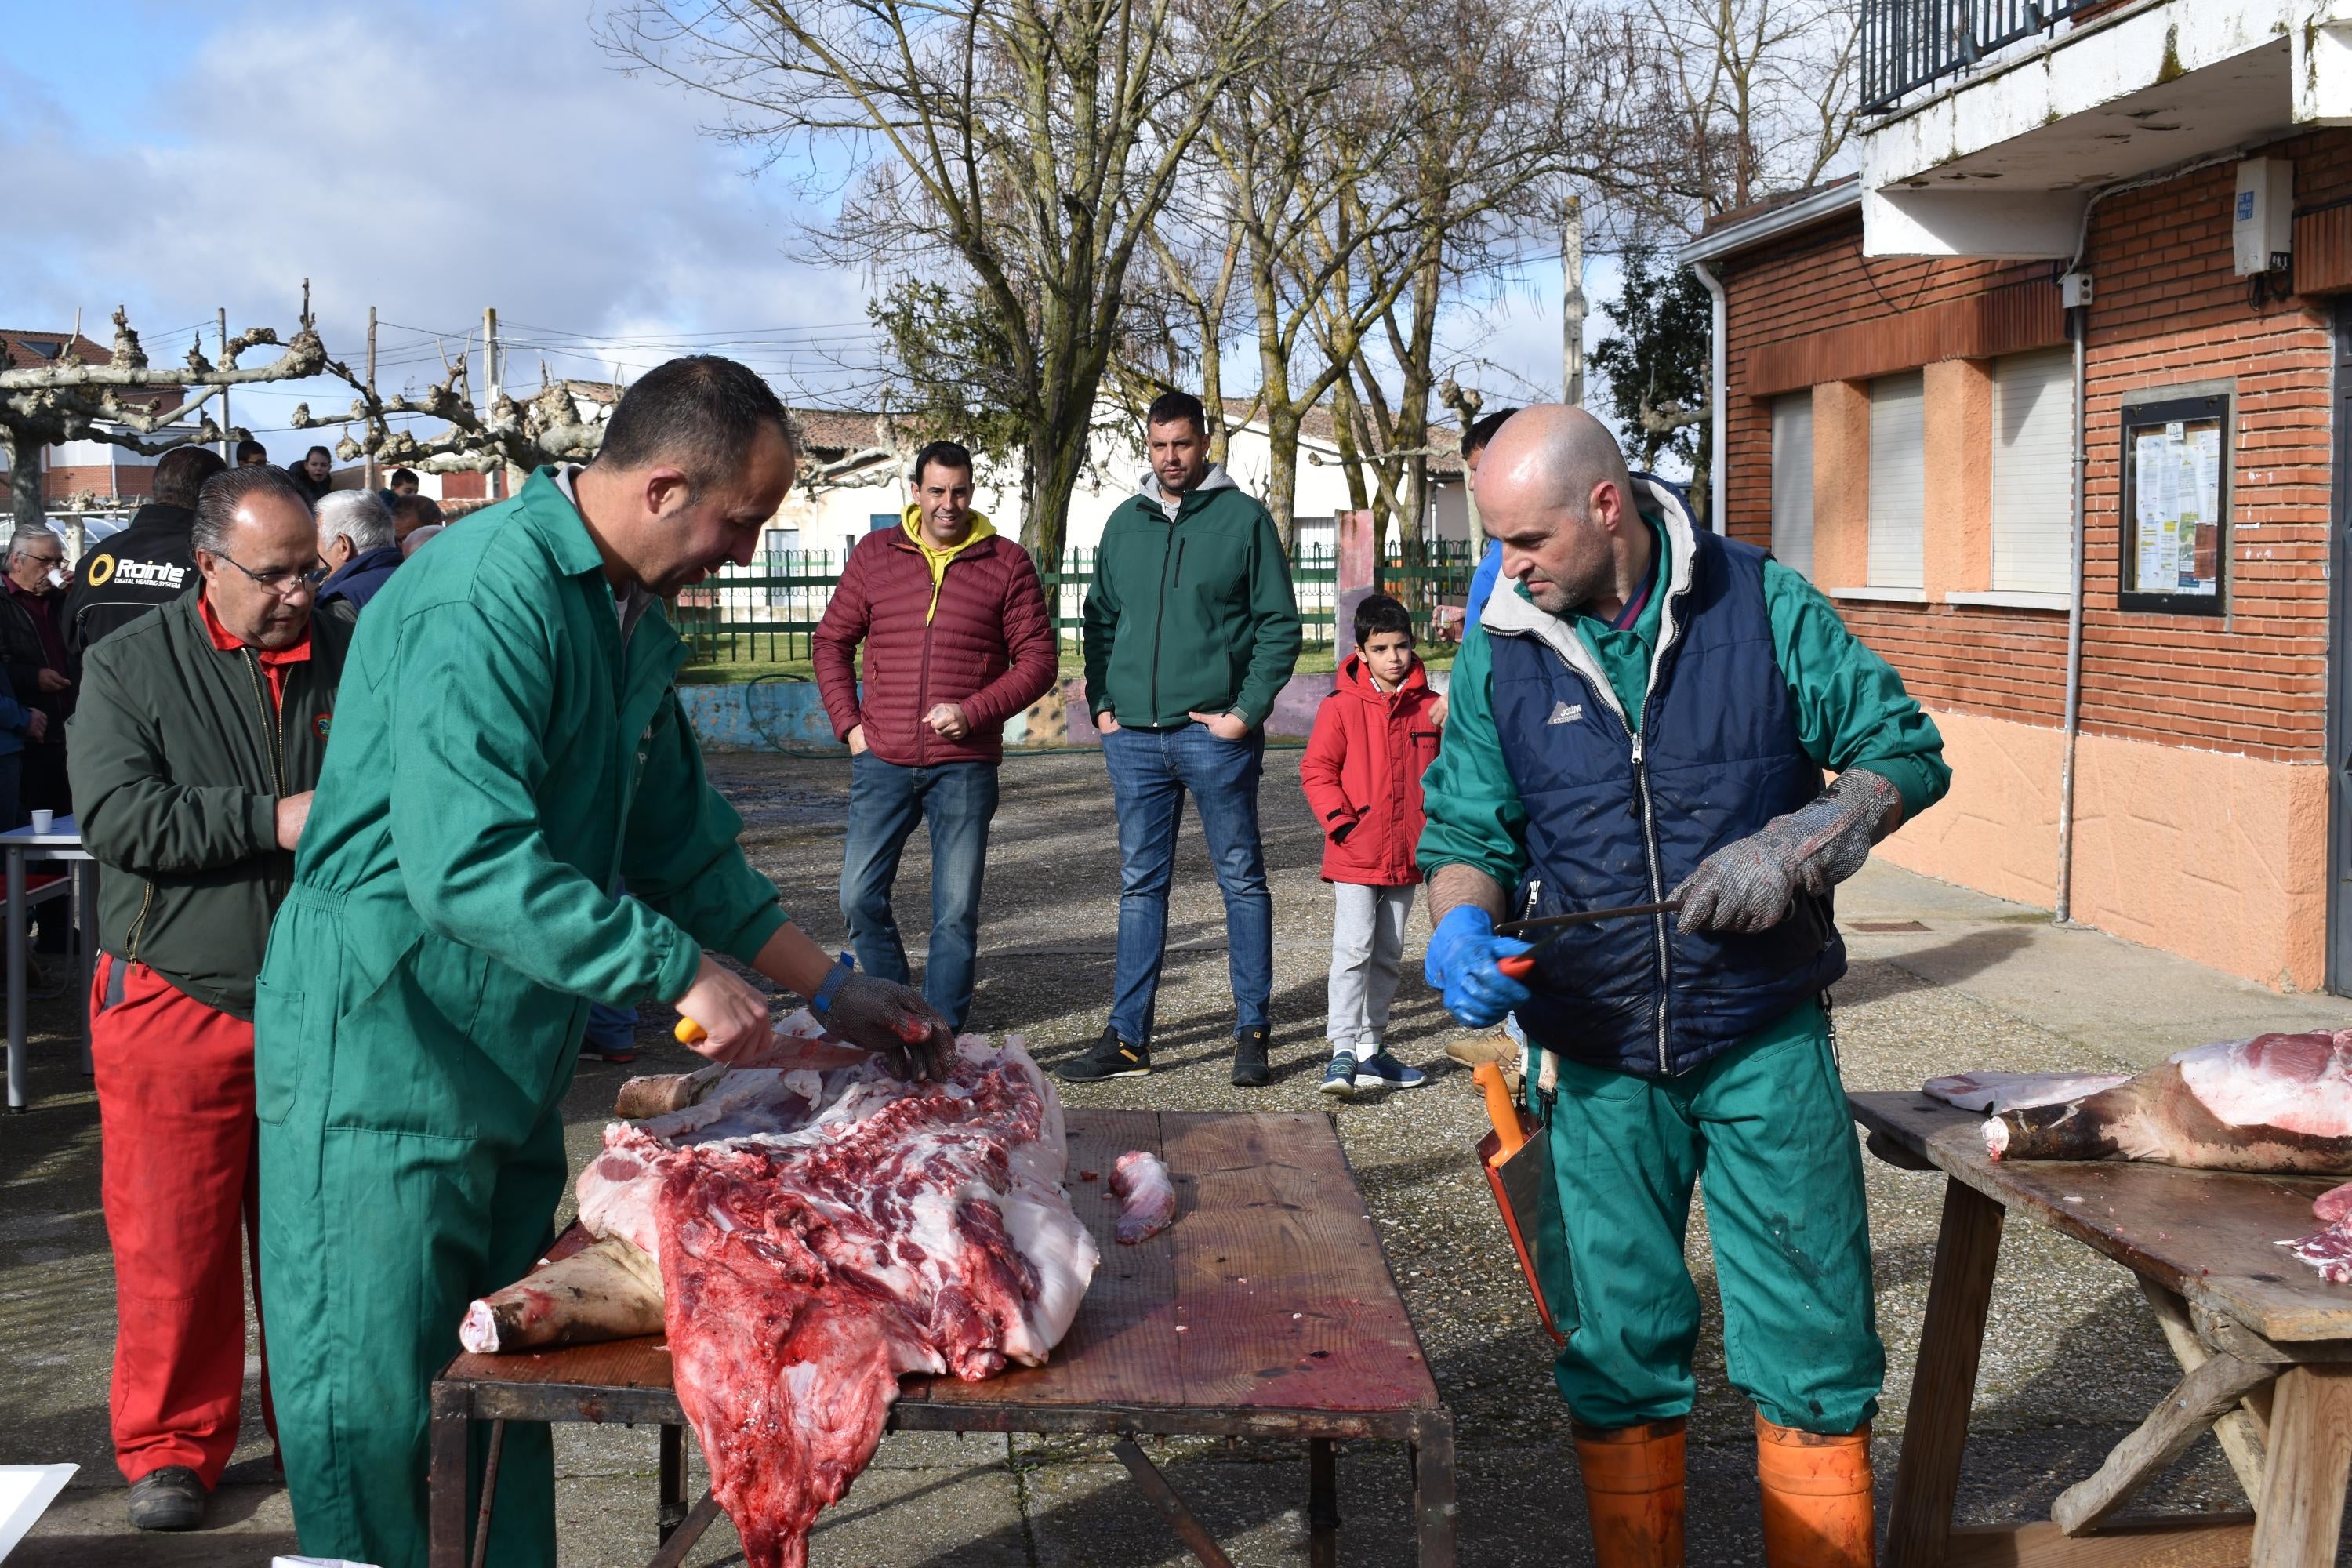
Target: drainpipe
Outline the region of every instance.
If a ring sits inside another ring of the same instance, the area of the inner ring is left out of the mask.
[[[1690,267],[1711,298],[1711,314],[1709,384],[1710,460],[1708,485],[1707,525],[1712,532],[1724,533],[1726,453],[1725,409],[1726,405],[1727,303],[1722,282],[1706,262],[1691,262]]]
[[[2074,437],[2072,468],[2072,535],[2073,566],[2069,609],[2058,826],[2058,847],[2053,921],[2063,926],[2071,920],[2071,879],[2076,749],[2079,731],[2085,592],[2086,363],[2087,309],[2079,307],[2068,312],[2074,360]]]
[[[2085,505],[2087,437],[2085,426],[2087,307],[2077,307],[2069,313],[2074,372],[2073,484],[2073,577],[2070,595],[2067,658],[2053,921],[2063,924],[2071,921],[2071,883],[2076,751],[2079,733],[2085,589]],[[2074,252],[2065,267],[2068,272],[2080,272],[2087,253],[2089,233],[2095,207],[2113,195],[2165,183],[2242,157],[2248,145],[2243,145],[2095,190],[2085,202]]]

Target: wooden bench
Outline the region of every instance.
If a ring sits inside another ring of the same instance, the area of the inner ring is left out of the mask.
[[[1202,1563],[1226,1568],[1229,1560],[1134,1440],[1144,1434],[1298,1438],[1307,1446],[1311,1563],[1337,1564],[1336,1443],[1351,1438],[1399,1440],[1410,1445],[1421,1568],[1453,1568],[1455,1559],[1453,1429],[1328,1116],[1074,1110],[1067,1113],[1072,1203],[1104,1255],[1077,1318],[1048,1364],[970,1384],[945,1377],[906,1380],[890,1425],[903,1430],[1108,1434],[1143,1493]],[[677,1564],[719,1510],[712,1497],[686,1508],[684,1426],[664,1342],[657,1336],[534,1354],[457,1356],[433,1384],[431,1568],[467,1568],[467,1447],[474,1421],[646,1422],[660,1426],[658,1568]],[[1149,1149],[1167,1161],[1179,1194],[1179,1216],[1171,1229],[1138,1247],[1117,1245],[1108,1178],[1118,1153]],[[496,1426],[478,1518],[487,1518],[496,1489]]]
[[[2333,1568],[2352,1458],[2352,1288],[2327,1285],[2275,1244],[2316,1229],[2310,1201],[2336,1183],[2327,1178],[2260,1176],[2120,1162],[1993,1162],[1979,1131],[1986,1118],[1911,1093],[1850,1093],[1850,1105],[1877,1157],[1906,1169],[1943,1171],[1948,1180],[1896,1477],[1885,1559],[1887,1568],[2120,1568],[2120,1564]],[[2129,1268],[2183,1369],[2182,1382],[2091,1477],[2059,1496],[2050,1521],[1955,1529],[1952,1514],[2004,1217],[2013,1212],[2055,1229]],[[2123,1521],[2133,1495],[2211,1428],[2254,1506],[2254,1513]]]

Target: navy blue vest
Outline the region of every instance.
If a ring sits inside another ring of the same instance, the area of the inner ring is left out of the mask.
[[[1598,673],[1589,679],[1533,633],[1491,635],[1493,712],[1506,763],[1527,812],[1528,865],[1512,912],[1538,915],[1661,900],[1709,854],[1817,797],[1823,775],[1801,746],[1792,703],[1774,650],[1762,589],[1765,551],[1696,530],[1691,582],[1670,598],[1637,746]],[[1569,930],[1541,960],[1517,1019],[1535,1040],[1578,1062],[1657,1078],[1687,1072],[1821,992],[1843,974],[1846,961],[1829,898],[1800,898],[1788,918],[1762,934],[1683,933],[1670,917],[1613,921]]]

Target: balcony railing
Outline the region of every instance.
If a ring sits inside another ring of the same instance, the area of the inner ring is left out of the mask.
[[[1906,94],[1975,65],[1990,54],[2048,28],[2060,20],[2095,8],[2106,0],[1862,0],[1862,112],[1879,113],[1892,109]]]

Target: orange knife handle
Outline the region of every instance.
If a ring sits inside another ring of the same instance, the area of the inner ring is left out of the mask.
[[[699,1024],[689,1018],[681,1016],[674,1028],[674,1037],[681,1044],[690,1046],[707,1038],[707,1031]]]
[[[1483,1091],[1489,1115],[1500,1145],[1496,1161],[1508,1158],[1526,1142],[1520,1126],[1518,1111],[1498,1064],[1485,1061],[1475,1068],[1474,1078]]]
[[[1524,981],[1534,973],[1536,965],[1533,954],[1520,954],[1502,958],[1496,961],[1496,966],[1499,973],[1513,980]]]

